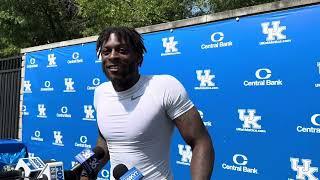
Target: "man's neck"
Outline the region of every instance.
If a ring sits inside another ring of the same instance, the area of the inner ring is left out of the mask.
[[[140,76],[140,74],[135,74],[137,75],[134,75],[129,78],[127,78],[123,80],[115,80],[111,81],[114,88],[117,92],[119,92],[127,90],[134,86],[139,80]]]

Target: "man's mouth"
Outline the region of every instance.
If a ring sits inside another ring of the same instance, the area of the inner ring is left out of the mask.
[[[117,65],[111,65],[107,66],[107,69],[110,71],[114,72],[118,71],[120,67]]]

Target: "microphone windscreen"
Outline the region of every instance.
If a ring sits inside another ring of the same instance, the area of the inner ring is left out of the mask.
[[[120,177],[124,175],[128,170],[128,169],[124,164],[120,164],[116,166],[113,170],[113,175],[116,180],[120,179]]]

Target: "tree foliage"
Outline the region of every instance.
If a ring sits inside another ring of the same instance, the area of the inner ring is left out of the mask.
[[[173,21],[216,12],[244,7],[253,5],[275,1],[276,0],[180,0],[3,0],[0,4],[0,57],[6,57],[18,54],[21,48],[35,46],[60,41],[73,39],[86,36],[97,35],[105,26],[122,26],[139,27]]]

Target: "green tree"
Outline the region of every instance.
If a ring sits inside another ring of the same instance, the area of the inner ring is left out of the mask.
[[[18,54],[21,48],[40,45],[53,42],[82,37],[81,32],[84,28],[81,17],[77,15],[77,7],[73,0],[3,0],[0,5],[0,57],[4,57],[12,55]]]

